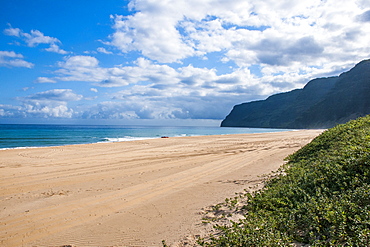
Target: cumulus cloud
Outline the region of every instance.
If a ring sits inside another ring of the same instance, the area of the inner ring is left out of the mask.
[[[45,48],[45,51],[58,53],[61,54],[67,54],[68,52],[60,48],[58,45],[54,44],[50,44],[50,47],[49,48]]]
[[[185,0],[154,2],[147,0],[137,0],[130,3],[133,14],[126,16],[112,16],[114,33],[110,37],[110,45],[114,46],[123,52],[138,51],[144,56],[152,60],[164,63],[178,62],[186,58],[196,56],[202,56],[210,52],[224,52],[223,61],[234,61],[238,66],[245,67],[261,63],[265,66],[290,66],[297,61],[304,65],[315,66],[335,60],[343,63],[348,57],[342,56],[340,52],[350,54],[350,59],[354,62],[367,57],[370,50],[363,42],[355,43],[355,37],[365,36],[367,41],[369,35],[364,32],[364,27],[356,24],[358,20],[369,25],[369,11],[363,11],[366,6],[365,2],[335,1],[266,1],[254,0],[250,1],[238,0],[230,2],[218,0],[209,0],[203,1]]]
[[[30,95],[26,97],[21,97],[17,98],[23,105],[17,107],[3,106],[3,114],[7,116],[35,117],[39,117],[43,118],[47,117],[66,118],[70,118],[75,114],[74,110],[68,107],[68,102],[81,100],[84,96],[76,94],[71,90],[69,89],[54,89]]]
[[[89,56],[71,56],[69,57],[65,57],[63,62],[58,63],[59,68],[55,73],[59,75],[53,79],[64,81],[82,81],[93,82],[102,87],[114,87],[123,86],[136,83],[142,81],[161,81],[174,78],[171,74],[175,73],[175,70],[167,65],[161,65],[153,64],[149,61],[143,58],[140,58],[136,61],[134,66],[123,66],[121,65],[110,68],[104,68],[99,66],[99,62],[95,57]]]
[[[176,28],[176,20],[171,20],[165,15],[161,17],[157,15],[154,16],[156,22],[153,26],[153,16],[148,15],[145,13],[139,13],[131,17],[117,16],[113,17],[115,23],[114,28],[116,31],[111,37],[112,40],[110,44],[125,52],[136,50],[140,51],[146,57],[165,63],[177,62],[178,61],[194,54],[194,50],[184,43],[179,33]]]
[[[104,48],[102,47],[98,47],[97,50],[99,53],[108,54],[113,54],[113,52],[108,51]]]
[[[21,37],[21,33],[24,33],[18,28],[10,28],[12,27],[5,29],[4,32],[5,35],[12,36]]]
[[[105,101],[97,104],[84,110],[80,117],[95,119],[222,119],[228,113],[235,102],[242,102],[248,97],[245,95],[211,96],[187,95],[182,95],[179,93],[171,97],[165,97],[160,94],[156,94],[152,92],[147,92],[143,95],[138,94],[134,95],[127,91],[121,91],[116,93],[114,98],[110,101]]]
[[[8,27],[10,28],[8,28],[4,30],[4,34],[10,36],[14,36],[23,39],[25,43],[26,43],[28,47],[33,47],[37,46],[41,44],[45,44],[50,45],[49,48],[45,48],[44,50],[61,54],[67,54],[68,52],[60,48],[58,44],[61,44],[60,40],[56,38],[48,36],[46,36],[41,32],[38,30],[31,30],[30,33],[27,33],[18,28]]]
[[[55,77],[56,80],[69,81],[78,81],[95,82],[99,82],[106,79],[106,73],[104,69],[98,67],[99,61],[95,57],[89,56],[70,56],[64,58],[64,61],[58,63],[59,68],[55,73],[62,76]]]
[[[99,66],[99,62],[96,58],[89,56],[74,56],[72,57],[66,57],[64,61],[59,63],[60,68],[55,72],[59,75],[50,81],[56,79],[64,81],[84,81],[97,82],[96,85],[102,87],[120,87],[128,85],[136,85],[144,82],[152,88],[162,88],[166,89],[170,87],[192,87],[195,89],[199,87],[210,87],[218,85],[218,87],[225,87],[224,83],[231,87],[244,83],[248,80],[253,80],[248,69],[239,69],[229,74],[217,75],[217,69],[197,68],[191,65],[175,69],[165,64],[158,64],[144,58],[138,58],[132,66],[124,66],[120,65],[112,68],[104,68]]]
[[[55,83],[57,82],[53,79],[46,77],[38,77],[35,82],[38,83]]]
[[[97,59],[90,56],[69,56],[59,63],[60,68],[55,72],[59,75],[50,79],[65,81],[82,81],[91,82],[96,86],[110,88],[124,88],[110,94],[112,102],[107,100],[104,104],[100,103],[88,109],[84,109],[81,115],[85,118],[106,118],[110,117],[115,118],[202,118],[219,119],[224,117],[229,112],[233,105],[250,100],[261,99],[278,92],[290,90],[298,86],[302,87],[307,81],[306,75],[302,74],[303,69],[307,69],[306,73],[311,74],[318,73],[314,69],[301,68],[300,72],[294,72],[296,68],[292,66],[292,72],[281,73],[285,67],[275,66],[263,68],[262,72],[265,76],[260,78],[252,74],[249,68],[237,68],[229,73],[219,74],[216,69],[198,68],[191,65],[175,68],[165,64],[159,64],[144,58],[139,58],[130,66],[121,65],[108,68],[101,67]],[[307,47],[316,47],[313,40],[306,38],[308,41],[306,46],[299,46],[299,49],[294,46],[302,40],[295,41],[287,49],[298,49],[295,53],[301,56],[305,55]],[[90,88],[94,93],[99,91],[94,88]]]
[[[26,61],[23,59],[23,55],[16,53],[13,51],[0,51],[0,66],[9,67],[22,67],[31,68],[35,65],[31,63]]]
[[[64,63],[62,63],[58,64],[62,67],[67,68],[81,67],[88,68],[92,68],[97,67],[99,62],[98,61],[95,57],[87,56],[72,56],[66,58]]]
[[[23,100],[30,101],[34,100],[39,101],[55,101],[60,102],[77,101],[82,99],[82,96],[80,95],[75,94],[71,89],[52,89],[54,90],[50,90],[34,94],[27,97],[23,98]]]
[[[56,71],[57,76],[47,80],[74,81],[83,81],[92,82],[95,86],[111,88],[117,87],[124,88],[111,94],[111,101],[106,101],[104,104],[100,103],[88,109],[84,109],[80,116],[86,118],[106,118],[110,117],[115,118],[187,118],[200,117],[203,113],[205,118],[220,118],[227,113],[235,102],[241,102],[257,94],[265,95],[278,89],[264,84],[252,75],[248,69],[237,69],[230,73],[218,75],[216,69],[199,68],[189,65],[175,69],[165,64],[159,64],[144,58],[139,58],[130,66],[121,65],[108,68],[101,67],[97,59],[90,56],[69,56],[59,63],[60,68]],[[220,106],[216,106],[209,112],[210,105],[216,105],[220,102],[225,102]],[[95,88],[90,88],[94,93],[99,91]],[[35,97],[41,97],[38,93]]]
[[[102,119],[155,119],[160,118],[164,119],[173,118],[173,116],[169,108],[163,105],[155,104],[156,108],[147,106],[147,102],[131,102],[133,101],[122,102],[106,101],[98,104],[83,113],[82,116],[83,118]]]
[[[21,107],[10,105],[8,105],[0,104],[0,116],[3,117],[15,117],[23,115]]]
[[[262,99],[274,93],[286,91],[301,87],[311,79],[318,77],[337,75],[349,69],[356,63],[369,57],[370,51],[370,34],[369,1],[321,0],[283,1],[269,0],[235,0],[231,1],[217,0],[185,0],[167,1],[133,0],[129,2],[130,15],[112,15],[112,33],[105,44],[108,48],[99,47],[88,56],[65,56],[51,77],[39,77],[36,81],[41,83],[65,81],[76,82],[89,82],[90,91],[98,93],[97,87],[102,88],[94,99],[95,105],[69,109],[67,102],[83,98],[71,92],[59,92],[55,91],[36,94],[23,99],[24,103],[32,106],[33,112],[49,112],[55,116],[64,114],[88,118],[199,118],[222,119],[231,109],[233,105],[252,100]],[[28,46],[49,45],[48,50],[60,53],[60,41],[55,38],[49,37],[36,30],[26,33],[17,28],[4,29],[5,34],[23,39]],[[109,54],[117,50],[128,57],[139,57],[134,61],[105,68],[93,54]],[[55,113],[42,102],[54,102]],[[7,56],[7,60],[23,58]],[[104,91],[104,101],[98,101]],[[3,110],[1,114],[6,114],[7,110]]]

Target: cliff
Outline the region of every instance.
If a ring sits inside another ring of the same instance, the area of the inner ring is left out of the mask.
[[[370,114],[370,60],[364,60],[358,64],[348,72],[343,73],[339,76],[326,78],[320,78],[309,81],[304,88],[273,95],[264,100],[249,102],[234,106],[231,112],[221,123],[221,127],[245,127],[268,128],[291,128],[295,129],[308,128],[329,128],[356,118]]]

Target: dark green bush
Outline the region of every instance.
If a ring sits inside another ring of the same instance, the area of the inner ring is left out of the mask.
[[[217,226],[219,234],[211,237],[208,241],[202,242],[202,246],[284,246],[294,243],[307,244],[311,246],[370,246],[370,115],[335,127],[324,132],[310,143],[287,158],[287,164],[283,166],[277,176],[267,181],[264,189],[251,194],[243,207],[245,218],[228,226]]]

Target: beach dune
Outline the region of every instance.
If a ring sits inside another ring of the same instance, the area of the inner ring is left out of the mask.
[[[0,246],[7,246],[160,246],[163,239],[169,244],[175,243],[184,237],[202,234],[206,230],[201,221],[201,209],[220,202],[249,187],[261,182],[261,176],[279,168],[283,163],[284,158],[312,140],[322,130],[302,130],[272,133],[168,138],[126,142],[63,146],[57,147],[0,150]]]

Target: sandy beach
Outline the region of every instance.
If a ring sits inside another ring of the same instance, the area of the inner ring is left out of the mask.
[[[263,175],[278,169],[283,163],[284,158],[309,142],[323,131],[320,130],[302,130],[298,131],[271,133],[171,138],[163,138],[128,142],[95,144],[40,148],[1,150],[0,155],[0,246],[61,246],[66,245],[79,246],[161,246],[162,239],[174,246],[185,237],[205,234],[206,228],[201,222],[201,212],[205,207],[221,202],[246,188],[260,183]]]

